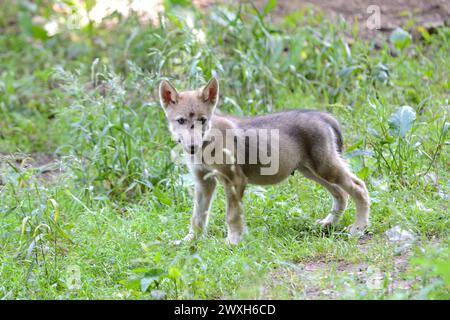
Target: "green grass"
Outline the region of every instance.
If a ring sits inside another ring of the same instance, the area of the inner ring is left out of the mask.
[[[234,9],[223,7],[212,10],[207,17],[190,7],[169,9],[160,26],[140,25],[136,16],[121,17],[115,26],[93,25],[77,28],[62,24],[58,33],[49,37],[38,22],[25,19],[30,15],[66,21],[68,14],[10,3],[0,10],[0,112],[0,297],[7,299],[92,299],[258,298],[449,299],[449,181],[448,122],[450,29],[444,26],[425,40],[415,39],[393,57],[387,44],[377,51],[369,41],[355,40],[350,46],[341,35],[349,27],[328,22],[321,14],[308,9],[292,14],[276,25],[247,5]],[[249,234],[236,249],[225,245],[225,202],[222,188],[218,189],[206,235],[193,244],[173,244],[187,234],[192,207],[192,183],[185,167],[170,161],[172,143],[155,93],[158,82],[168,76],[179,88],[198,87],[213,74],[221,80],[221,110],[235,114],[259,114],[289,108],[313,108],[330,111],[342,122],[346,151],[344,155],[354,171],[367,182],[372,200],[371,227],[363,239],[352,238],[343,230],[355,217],[352,202],[340,225],[326,234],[314,223],[331,208],[331,199],[324,189],[297,174],[279,185],[261,188],[254,186],[248,188],[244,203]],[[7,153],[50,154],[63,171],[50,177],[42,175],[39,168],[19,166]],[[416,239],[407,250],[387,240],[384,232],[398,225],[416,235]],[[413,122],[393,120],[392,115],[407,104],[417,116]],[[193,32],[192,28],[204,32],[205,42]],[[405,126],[405,135],[396,134],[398,126]],[[193,28],[185,17],[194,16]]]

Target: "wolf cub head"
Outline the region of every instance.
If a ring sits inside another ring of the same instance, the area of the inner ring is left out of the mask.
[[[159,90],[160,103],[164,111],[169,124],[169,128],[173,136],[182,146],[186,153],[191,154],[195,154],[202,147],[204,138],[211,128],[211,118],[214,110],[218,102],[219,94],[219,83],[216,78],[212,78],[206,85],[196,90],[178,92],[175,88],[169,81],[164,80],[160,83]]]

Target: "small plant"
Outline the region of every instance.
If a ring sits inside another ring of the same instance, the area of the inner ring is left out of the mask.
[[[105,69],[105,73],[97,73],[93,70],[92,83],[95,87],[86,92],[78,79],[74,79],[75,75],[66,72],[62,70],[58,71],[57,76],[61,81],[67,81],[65,89],[74,99],[69,107],[61,111],[70,122],[73,143],[68,146],[72,153],[73,159],[70,164],[79,182],[88,188],[95,188],[95,194],[104,194],[110,197],[119,199],[132,198],[145,192],[153,187],[166,172],[169,166],[166,159],[158,160],[158,148],[166,149],[163,145],[158,143],[152,128],[159,125],[150,118],[158,111],[156,103],[142,103],[145,98],[145,85],[136,83],[137,79],[133,78],[124,81],[116,74]],[[156,82],[151,78],[152,83]]]
[[[7,215],[14,214],[19,215],[21,219],[20,227],[17,230],[19,237],[17,245],[15,249],[16,256],[29,267],[25,278],[29,279],[34,271],[36,266],[43,269],[45,276],[53,280],[58,279],[59,274],[58,265],[58,257],[62,255],[65,251],[66,245],[72,243],[67,231],[71,228],[64,220],[64,214],[55,196],[46,188],[41,186],[36,177],[36,170],[33,168],[20,168],[8,161],[9,166],[13,170],[5,171],[4,175],[0,177],[4,184],[4,186],[0,192],[4,200],[2,204],[10,208]]]
[[[165,298],[174,299],[200,297],[204,295],[204,288],[205,284],[202,272],[206,267],[199,255],[190,253],[178,259],[177,263],[173,264],[167,257],[163,257],[160,250],[153,254],[153,258],[147,258],[140,261],[140,264],[145,266],[131,270],[129,277],[121,282],[126,288],[135,291],[146,294],[148,292],[153,299],[160,299]],[[144,245],[144,251],[150,255],[150,251]],[[166,267],[162,266],[169,265]]]
[[[450,250],[447,246],[446,248],[432,248],[429,252],[421,254],[412,259],[412,265],[416,267],[411,275],[420,277],[421,283],[421,289],[415,298],[420,299],[443,299],[447,300],[450,295]]]
[[[409,45],[411,43],[412,37],[408,32],[401,28],[396,28],[391,34],[389,39],[394,45],[397,49],[403,49]]]

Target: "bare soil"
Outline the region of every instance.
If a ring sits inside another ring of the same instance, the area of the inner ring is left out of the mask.
[[[269,17],[276,21],[281,20],[284,16],[308,6],[324,11],[331,19],[338,19],[342,16],[351,26],[357,19],[359,28],[359,34],[362,38],[371,39],[375,38],[398,27],[422,26],[430,31],[446,24],[450,24],[450,0],[341,0],[278,0],[275,8],[270,12]],[[259,9],[263,9],[268,0],[251,0],[246,1],[230,0],[194,0],[194,4],[203,9],[209,8],[216,3],[223,2],[230,3],[252,3]],[[372,30],[368,28],[366,23],[372,12],[368,11],[369,6],[378,6],[380,11],[380,28],[376,30]],[[410,30],[417,35],[416,30]]]
[[[62,169],[58,159],[51,155],[46,154],[42,153],[28,154],[18,153],[0,153],[0,186],[2,183],[2,171],[7,172],[13,170],[21,172],[28,169],[32,169],[34,173],[33,175],[40,179],[49,180],[54,177],[62,173]]]
[[[355,281],[359,288],[365,288],[362,290],[387,290],[390,294],[396,291],[401,291],[410,289],[412,285],[418,281],[417,279],[406,279],[401,276],[410,268],[408,260],[411,254],[409,250],[405,250],[401,254],[395,255],[390,263],[391,267],[387,270],[383,270],[383,266],[370,266],[363,258],[353,263],[343,260],[335,260],[329,261],[324,257],[319,256],[311,259],[305,259],[277,269],[269,273],[261,290],[260,295],[260,299],[271,299],[276,298],[277,287],[281,286],[286,288],[286,283],[290,284],[287,289],[289,298],[312,299],[338,299],[348,297],[352,297],[350,291],[355,290]],[[337,273],[347,275],[350,283],[343,283],[340,288],[334,286],[334,282],[329,278],[333,273]],[[357,248],[361,251],[361,257],[364,257],[369,243],[365,241],[361,241]],[[387,289],[383,284],[386,273],[389,278]],[[348,296],[343,296],[343,291],[347,291]]]

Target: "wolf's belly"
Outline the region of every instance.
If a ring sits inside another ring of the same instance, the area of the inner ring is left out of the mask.
[[[248,183],[258,185],[267,185],[276,184],[283,181],[284,180],[290,176],[292,172],[287,174],[285,173],[280,174],[280,173],[273,175],[262,175],[257,172],[253,172],[249,173],[245,173],[248,179]]]
[[[281,135],[279,147],[272,149],[270,156],[266,158],[266,164],[241,164],[244,173],[247,177],[249,183],[263,185],[279,183],[289,177],[298,167],[300,163],[300,154],[298,146],[292,142],[288,141],[288,137]]]
[[[265,166],[257,165],[249,165],[247,164],[241,165],[241,167],[248,180],[250,184],[265,185],[276,184],[286,179],[298,168],[298,162],[296,156],[295,159],[281,156],[278,164],[274,163],[271,163]]]

